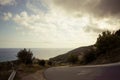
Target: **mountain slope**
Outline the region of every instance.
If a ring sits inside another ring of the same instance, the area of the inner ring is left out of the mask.
[[[68,63],[67,58],[68,60],[69,55],[73,54],[71,55],[77,55],[79,59],[79,61],[83,61],[83,63],[78,63],[81,64],[103,64],[110,63],[119,62],[120,60],[120,48],[116,48],[111,50],[108,51],[110,52],[104,53],[100,54],[102,55],[96,56],[97,55],[96,48],[93,46],[87,46],[85,47],[80,47],[76,49],[70,51],[64,54],[56,56],[57,57],[50,58],[50,60],[56,63]],[[95,56],[95,58],[91,60],[90,58],[89,60],[89,55],[90,57],[92,52]]]
[[[70,51],[64,54],[56,56],[57,57],[50,58],[50,60],[58,63],[66,63],[67,62],[67,58],[69,57],[69,55],[73,54],[71,55],[76,55],[80,58],[81,58],[85,55],[89,53],[95,49],[95,47],[93,46],[86,46],[84,47],[80,47],[76,49]]]

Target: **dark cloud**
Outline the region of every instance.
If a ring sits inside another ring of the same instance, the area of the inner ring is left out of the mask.
[[[67,11],[71,13],[72,11],[72,13],[77,12],[81,12],[89,10],[88,8],[94,9],[92,8],[95,6],[98,1],[98,0],[91,0],[93,1],[89,0],[53,0],[54,5],[57,5],[55,6],[60,7]],[[94,5],[93,3],[94,2]],[[95,2],[96,1],[96,3]]]
[[[53,0],[54,5],[55,5],[62,8],[69,13],[79,12],[83,13],[87,13],[100,17],[116,16],[118,16],[120,13],[120,0]]]
[[[120,0],[101,0],[98,6],[98,8],[97,12],[98,10],[101,11],[101,14],[106,15],[111,15],[109,16],[114,15],[112,16],[119,15],[120,13]]]

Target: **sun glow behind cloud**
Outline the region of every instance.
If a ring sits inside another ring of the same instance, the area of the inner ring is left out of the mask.
[[[86,11],[90,6],[88,8],[88,6],[84,7],[85,4],[86,6],[89,2],[89,6],[91,3],[90,0],[87,0],[85,3],[83,0],[79,0],[84,2],[84,6],[83,4],[80,4],[78,0],[78,3],[74,2],[74,4],[79,4],[81,5],[70,6],[72,5],[71,3],[75,0],[64,0],[67,2],[63,3],[60,3],[62,1],[65,2],[62,0],[60,1],[58,0],[49,0],[51,1],[45,0],[37,0],[31,1],[33,0],[27,0],[25,4],[24,2],[26,10],[23,10],[18,13],[16,13],[9,11],[3,13],[3,20],[6,22],[10,21],[14,24],[11,26],[15,26],[16,32],[14,39],[10,39],[12,40],[10,42],[8,39],[7,44],[4,40],[0,43],[5,47],[9,47],[12,45],[11,42],[15,44],[14,45],[13,47],[35,47],[54,48],[69,48],[74,47],[85,46],[94,44],[99,33],[103,32],[101,31],[109,30],[113,31],[117,29],[119,29],[120,20],[118,18],[108,17],[100,17],[101,14],[96,15],[97,14],[93,15],[90,10]],[[97,3],[92,6],[91,7],[98,5],[99,0],[97,0]],[[96,13],[98,11],[93,11],[93,13]],[[16,2],[16,7],[18,3]],[[81,9],[81,7],[83,7],[85,8]],[[58,4],[58,1],[60,2],[59,3],[61,4]],[[92,1],[95,2],[94,0]]]

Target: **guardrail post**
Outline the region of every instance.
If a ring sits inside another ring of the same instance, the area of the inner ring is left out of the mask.
[[[13,80],[16,74],[16,71],[14,69],[8,79],[9,80]]]

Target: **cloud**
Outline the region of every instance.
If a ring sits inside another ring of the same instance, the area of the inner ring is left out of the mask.
[[[72,16],[71,18],[63,15],[60,13],[55,14],[51,13],[47,13],[46,15],[37,14],[27,15],[29,14],[25,11],[21,12],[20,14],[16,14],[13,19],[15,23],[16,23],[22,27],[23,27],[25,32],[24,31],[24,35],[31,36],[32,36],[32,41],[34,38],[35,42],[36,40],[41,41],[45,41],[50,43],[59,44],[61,42],[68,44],[75,43],[73,42],[78,42],[78,43],[80,42],[80,38],[87,39],[83,36],[85,36],[88,34],[84,34],[84,32],[81,27],[87,26],[85,25],[89,22],[87,22],[87,18],[85,17],[80,18],[82,19],[74,19]],[[83,23],[84,24],[80,24],[78,23],[79,21]],[[91,39],[90,42],[92,39],[91,37]],[[78,35],[79,34],[81,35]]]
[[[102,18],[100,19],[96,18],[92,18],[87,26],[84,27],[85,32],[92,32],[90,31],[97,33],[101,33],[101,32],[109,30],[110,31],[114,31],[119,29],[120,27],[120,22],[119,24],[120,20],[118,19],[114,18],[113,17],[111,21],[111,18]]]
[[[107,10],[101,10],[102,8],[100,4],[102,4],[102,0],[79,0],[51,0],[51,1],[39,3],[42,4],[47,5],[48,10],[43,6],[39,8],[37,4],[33,1],[35,3],[28,2],[27,1],[26,6],[28,10],[24,11],[21,12],[14,15],[12,20],[21,28],[16,30],[20,30],[21,34],[29,39],[31,39],[31,41],[34,41],[47,42],[49,46],[53,45],[59,45],[63,46],[62,43],[63,43],[68,47],[71,45],[76,44],[73,46],[82,46],[89,45],[95,43],[97,37],[100,32],[107,30],[115,30],[119,28],[120,23],[120,19],[111,17],[107,18],[108,17],[103,17],[104,15],[100,15],[106,11]],[[111,15],[113,14],[109,12],[111,11],[107,11],[105,15],[106,15],[111,14]],[[29,11],[30,9],[30,13]],[[99,17],[101,18],[98,18]]]
[[[92,24],[92,26],[88,26],[84,28],[85,32],[91,32],[92,31],[93,32],[100,33],[107,30],[108,29],[100,29],[98,26],[98,28],[93,26]]]
[[[8,12],[9,13],[3,13],[3,20],[7,21],[11,19],[12,17],[12,13]]]
[[[83,14],[87,12],[92,12],[98,4],[99,2],[99,0],[52,0],[51,4],[55,7],[61,8],[67,12],[67,13],[72,14],[78,15],[79,14]],[[89,14],[91,13],[86,13]],[[48,3],[50,3],[49,1]]]
[[[52,4],[57,7],[60,8],[64,9],[67,13],[72,14],[78,15],[81,14],[90,14],[97,17],[105,17],[116,16],[120,15],[120,7],[119,9],[120,5],[120,0],[52,0]]]
[[[43,20],[41,16],[40,15],[36,15],[32,14],[33,15],[27,15],[29,14],[25,11],[21,12],[20,14],[16,14],[13,18],[13,19],[15,22],[16,23],[23,26],[24,27],[31,29],[33,29],[35,25],[33,24],[39,24],[37,23]]]
[[[14,0],[0,0],[0,5],[4,6],[5,5],[15,5],[16,3],[16,1]]]
[[[34,13],[38,14],[39,13],[43,13],[47,12],[48,8],[48,7],[44,2],[43,0],[33,0],[35,1],[31,0],[28,0],[26,4],[27,9],[28,9]]]
[[[39,8],[38,8],[29,2],[27,2],[26,7],[30,10],[35,13],[40,13],[37,11],[40,11]]]
[[[105,15],[109,15],[112,16],[110,15],[114,16],[118,15],[116,16],[120,15],[120,0],[101,0],[98,6],[98,10],[102,11],[101,12],[101,14],[107,16]]]
[[[85,32],[92,32],[90,31],[97,33],[99,33],[106,30],[110,30],[111,31],[116,30],[120,28],[120,22],[119,24],[120,20],[119,18],[120,12],[120,1],[118,0],[53,0],[51,1],[46,2],[48,1],[45,2],[52,8],[50,9],[54,9],[54,11],[55,11],[59,10],[57,11],[63,12],[63,10],[66,14],[68,17],[68,15],[74,17],[74,19],[78,19],[79,27],[82,27]],[[83,19],[81,18],[86,17]],[[73,25],[76,26],[76,24]],[[83,26],[84,24],[84,28]]]

